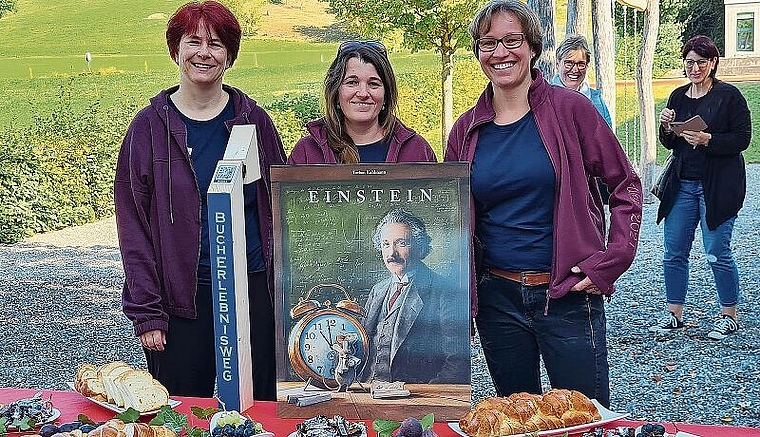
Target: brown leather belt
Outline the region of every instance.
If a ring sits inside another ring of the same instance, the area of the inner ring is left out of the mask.
[[[516,272],[508,271],[492,267],[488,267],[489,272],[495,276],[515,282],[519,283],[524,286],[538,286],[550,284],[550,273],[542,272],[533,272],[529,271],[525,272]]]

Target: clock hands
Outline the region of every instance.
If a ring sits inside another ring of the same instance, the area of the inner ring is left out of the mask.
[[[321,330],[319,331],[322,337],[324,338],[328,345],[328,347],[331,347],[332,345],[331,341],[326,337],[324,333]]]

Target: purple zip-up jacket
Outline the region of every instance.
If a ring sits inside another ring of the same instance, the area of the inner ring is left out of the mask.
[[[151,99],[151,104],[138,113],[129,127],[119,153],[114,188],[117,228],[126,281],[122,297],[123,312],[132,322],[136,336],[156,329],[168,331],[168,315],[192,319],[198,315],[194,302],[197,289],[197,270],[200,253],[201,196],[187,150],[185,125],[168,102],[168,96],[179,88],[174,87],[160,93]],[[233,102],[235,117],[225,122],[228,129],[237,124],[256,124],[262,178],[256,182],[257,204],[263,255],[268,276],[270,295],[273,289],[272,257],[273,253],[272,218],[270,196],[269,165],[284,164],[285,156],[279,134],[267,113],[239,89],[224,85]]]
[[[309,134],[298,141],[288,159],[288,164],[337,164],[335,154],[327,143],[327,128],[323,118],[306,124]],[[386,162],[392,163],[405,162],[437,162],[436,155],[426,140],[411,129],[402,124],[399,120],[396,120],[395,127],[389,146]]]
[[[614,283],[632,264],[637,249],[642,209],[641,183],[614,134],[590,101],[585,96],[572,90],[549,84],[535,68],[532,72],[534,78],[529,90],[529,104],[537,125],[539,134],[551,160],[556,177],[554,212],[553,252],[550,283],[547,298],[558,299],[565,295],[584,275],[571,273],[571,268],[577,265],[606,296],[614,293]],[[445,161],[463,161],[472,162],[477,144],[479,127],[495,119],[493,104],[493,89],[490,82],[474,107],[466,112],[455,122],[448,140]],[[605,224],[600,200],[594,177],[599,177],[610,189],[610,222],[609,237],[605,245]],[[477,291],[473,272],[471,291],[472,315],[477,314]],[[472,224],[475,223],[474,199],[471,203]]]

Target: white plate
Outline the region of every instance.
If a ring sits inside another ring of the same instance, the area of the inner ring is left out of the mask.
[[[35,424],[35,428],[47,423],[51,423],[59,417],[60,417],[61,413],[58,409],[54,408],[52,408],[51,412],[52,412],[51,416],[48,417],[45,421],[38,423]],[[7,427],[9,429],[16,429],[16,427],[12,427],[9,423]]]
[[[106,402],[100,401],[90,397],[83,396],[87,399],[101,406],[118,414],[124,413],[128,409]],[[168,404],[172,409],[181,404],[181,401],[169,398]],[[159,410],[152,410],[150,411],[141,412],[139,416],[145,416],[152,415],[156,414]],[[73,382],[67,382],[67,384],[71,389],[75,391]]]
[[[568,427],[560,428],[532,433],[524,434],[515,434],[502,437],[550,436],[567,433],[569,434],[586,431],[616,420],[628,417],[631,413],[619,413],[608,410],[600,404],[593,398],[592,401],[597,408],[602,418],[597,421],[585,424]],[[447,422],[450,428],[459,434],[465,437],[470,437],[460,427],[458,422]]]

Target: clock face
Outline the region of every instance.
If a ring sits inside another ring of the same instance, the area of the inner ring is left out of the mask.
[[[338,364],[339,353],[333,349],[332,345],[338,343],[338,336],[342,335],[356,340],[353,344],[353,355],[361,361],[358,370],[362,368],[366,359],[367,336],[361,324],[353,317],[333,309],[325,309],[316,311],[307,315],[294,326],[290,334],[288,345],[290,359],[295,372],[305,380],[311,377],[315,384],[329,385],[335,382],[335,370]]]

